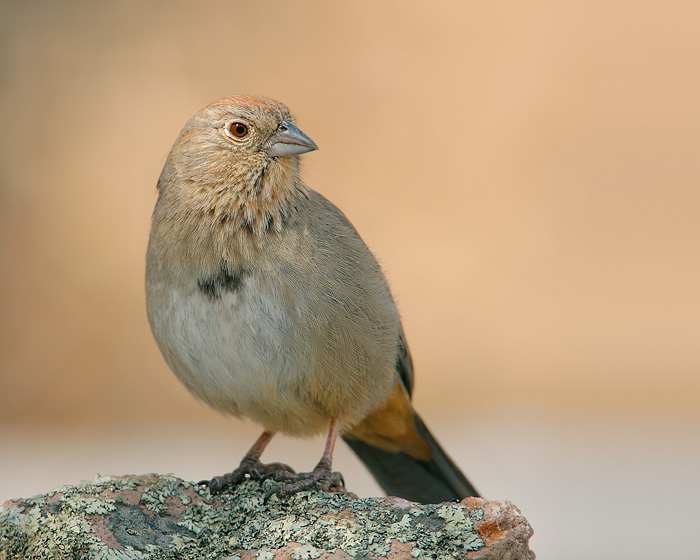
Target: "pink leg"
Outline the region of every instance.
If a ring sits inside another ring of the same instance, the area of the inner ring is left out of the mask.
[[[253,445],[244,457],[244,461],[247,458],[259,459],[265,449],[273,437],[275,432],[264,431],[258,439]]]
[[[336,441],[339,434],[339,420],[334,416],[331,420],[325,448],[323,455],[316,468],[317,470],[322,465],[330,470],[332,462],[332,457]]]

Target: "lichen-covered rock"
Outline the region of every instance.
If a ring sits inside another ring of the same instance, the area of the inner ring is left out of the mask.
[[[172,476],[145,475],[141,476],[102,477],[74,486],[65,486],[43,495],[9,501],[0,510],[0,560],[46,558],[79,560],[176,559],[265,560],[281,559],[308,560],[337,558],[404,559],[533,559],[527,543],[532,531],[526,520],[511,503],[469,498],[459,503],[421,505],[396,498],[357,499],[345,494],[306,492],[281,500],[274,498],[263,504],[265,489],[252,480],[219,495],[212,495],[208,489]]]

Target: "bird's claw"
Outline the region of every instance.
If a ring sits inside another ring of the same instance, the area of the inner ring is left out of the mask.
[[[270,470],[261,476],[259,480],[261,484],[268,480],[273,480],[277,482],[282,482],[293,479],[296,477],[300,476],[305,473],[296,473],[292,468],[288,468],[286,469]]]
[[[200,481],[198,484],[208,486],[211,492],[215,494],[221,493],[226,486],[235,486],[242,482],[246,475],[253,479],[262,483],[268,477],[280,471],[283,471],[293,476],[296,476],[295,471],[287,465],[282,463],[275,463],[263,464],[257,459],[245,457],[234,471],[220,476],[216,476],[209,480]]]
[[[326,492],[332,492],[345,491],[344,479],[341,473],[336,471],[332,471],[324,465],[319,465],[311,472],[295,474],[290,472],[278,471],[265,476],[264,479],[272,479],[278,482],[287,482],[287,484],[275,486],[266,493],[263,498],[263,503],[266,504],[272,496],[276,495],[280,498],[284,498],[298,492],[306,490],[314,490]]]

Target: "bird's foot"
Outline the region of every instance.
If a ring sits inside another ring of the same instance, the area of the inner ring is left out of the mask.
[[[263,480],[271,479],[277,482],[287,482],[284,485],[276,486],[266,493],[263,500],[265,504],[274,495],[283,498],[298,492],[311,489],[321,491],[346,492],[343,476],[340,472],[332,471],[330,462],[324,458],[318,464],[313,471],[304,473],[297,473],[281,470],[267,474],[262,477]]]
[[[245,456],[236,470],[220,476],[216,476],[209,480],[200,481],[198,484],[208,486],[211,492],[215,494],[222,492],[225,487],[238,485],[247,475],[256,480],[263,481],[266,477],[276,475],[276,473],[283,473],[293,476],[297,476],[294,470],[288,465],[281,463],[271,463],[265,464],[261,462],[257,458]]]

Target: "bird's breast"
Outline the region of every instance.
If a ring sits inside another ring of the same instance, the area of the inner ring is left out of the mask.
[[[216,408],[226,412],[250,415],[247,408],[263,394],[278,394],[284,387],[299,384],[302,371],[285,358],[285,338],[289,321],[283,306],[274,301],[274,294],[260,289],[259,278],[242,268],[225,268],[193,278],[187,283],[162,282],[153,284],[148,299],[148,309],[153,331],[166,360],[179,378],[195,395]]]
[[[375,407],[389,388],[393,376],[395,335],[389,329],[384,340],[376,334],[382,328],[369,330],[362,323],[367,317],[351,317],[339,294],[320,294],[309,286],[319,285],[319,280],[299,277],[289,270],[225,267],[181,283],[152,280],[149,287],[148,310],[153,331],[168,364],[192,393],[218,410],[251,418],[269,429],[296,435],[308,435],[326,429],[329,416],[342,416],[347,423],[355,423]]]

